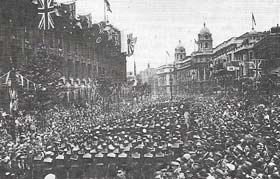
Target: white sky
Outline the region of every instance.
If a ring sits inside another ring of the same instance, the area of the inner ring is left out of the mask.
[[[126,34],[131,32],[138,38],[135,48],[135,55],[127,59],[127,65],[128,71],[133,71],[133,62],[135,58],[137,69],[137,73],[141,70],[145,69],[149,62],[151,67],[157,67],[166,63],[167,56],[166,51],[170,53],[171,57],[167,62],[173,61],[174,51],[180,39],[185,47],[188,56],[194,49],[194,40],[205,22],[212,34],[214,47],[220,43],[234,36],[238,36],[251,30],[251,15],[252,11],[256,20],[256,31],[264,31],[268,30],[273,26],[280,22],[280,0],[109,0],[113,13],[107,12],[110,22],[115,26],[121,30],[125,30]],[[93,18],[93,22],[98,22],[104,19],[103,10],[104,12],[103,0],[77,0],[77,13],[83,14],[92,13]],[[70,1],[68,0],[58,0],[61,1]]]

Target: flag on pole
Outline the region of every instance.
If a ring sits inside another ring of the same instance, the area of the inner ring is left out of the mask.
[[[107,11],[108,11],[112,13],[111,6],[108,0],[104,0],[105,5],[106,3]]]
[[[166,51],[166,53],[170,58],[170,55],[168,51]]]
[[[38,27],[40,29],[41,29],[45,30],[54,28],[54,23],[53,19],[51,15],[56,12],[53,4],[53,0],[39,0],[38,14],[42,16],[41,17]]]
[[[252,15],[252,21],[254,25],[256,25],[256,21],[255,20],[253,12]]]

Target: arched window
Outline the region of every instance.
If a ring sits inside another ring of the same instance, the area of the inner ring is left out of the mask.
[[[205,46],[205,48],[208,48],[208,43],[206,41]]]

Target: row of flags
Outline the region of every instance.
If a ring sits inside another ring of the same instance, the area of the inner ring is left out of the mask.
[[[259,79],[262,75],[262,64],[264,60],[262,59],[255,59],[251,61],[243,62],[233,61],[228,63],[224,63],[223,66],[216,70],[225,70],[229,72],[238,72],[242,77],[244,74],[244,69],[245,69],[249,70],[245,73],[248,73],[249,76],[255,78],[255,79]]]
[[[55,24],[56,22],[59,29],[64,30],[70,30],[70,34],[72,34],[76,31],[77,32],[83,29],[90,29],[94,31],[94,36],[96,37],[94,40],[99,46],[103,48],[106,41],[110,41],[113,46],[117,47],[121,46],[121,36],[120,32],[116,31],[112,26],[107,24],[107,22],[101,22],[97,24],[92,24],[92,18],[91,14],[83,15],[79,15],[76,18],[76,9],[75,2],[71,2],[66,4],[58,4],[53,1],[55,0],[32,0],[32,3],[39,5],[38,9],[38,13],[41,17],[38,27],[39,29],[46,30],[55,28]],[[127,43],[126,41],[127,50],[122,50],[127,52],[128,58],[134,54],[134,48],[137,41],[137,37],[133,37],[133,33],[127,34]],[[108,0],[104,0],[105,6],[107,7],[107,11],[112,12],[110,4]],[[53,18],[53,16],[54,15],[57,17]]]
[[[12,111],[16,111],[18,108],[18,93],[17,89],[15,85],[19,84],[22,88],[26,88],[28,90],[32,89],[36,90],[37,86],[34,82],[28,79],[22,75],[16,72],[14,75],[11,70],[0,77],[1,86],[3,83],[5,86],[9,86],[8,91],[8,93],[10,101],[9,107],[10,109],[10,113],[12,113]],[[14,76],[16,80],[15,79],[16,84],[13,84],[12,77],[13,74]]]
[[[59,3],[55,0],[11,0],[1,3],[0,12],[0,24],[10,24],[16,26],[21,26],[27,29],[31,29],[38,28],[44,31],[46,30],[66,32],[67,33],[74,37],[88,39],[96,43],[99,50],[113,50],[113,54],[119,53],[114,49],[121,49],[121,53],[126,53],[130,57],[134,52],[134,48],[137,38],[131,36],[131,34],[125,33],[110,26],[106,20],[97,24],[93,24],[91,14],[81,15],[76,15],[76,1],[70,0],[69,2]],[[103,10],[111,12],[112,11],[111,7],[110,0],[103,0],[105,9]]]
[[[27,89],[28,90],[32,90],[30,89],[36,90],[38,85],[32,81],[22,75],[18,73],[16,73],[15,76],[17,84],[22,87]],[[0,77],[1,86],[2,84],[4,85],[11,86],[12,80],[11,82],[12,78],[11,80],[11,71],[10,71],[6,73]]]

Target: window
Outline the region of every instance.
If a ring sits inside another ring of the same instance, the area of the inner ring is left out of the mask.
[[[205,46],[205,48],[208,48],[208,43],[206,41]]]
[[[253,59],[253,52],[249,52],[249,59]]]
[[[80,63],[81,62],[77,61],[75,63],[75,78],[79,78],[80,74]]]
[[[72,60],[69,59],[68,62],[67,66],[68,72],[67,71],[68,77],[72,77],[73,69],[73,65]]]
[[[88,64],[88,73],[87,77],[91,77],[92,76],[91,72],[92,74],[92,65],[90,64]]]

